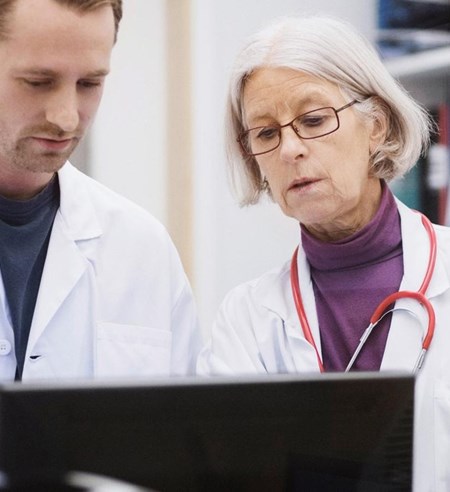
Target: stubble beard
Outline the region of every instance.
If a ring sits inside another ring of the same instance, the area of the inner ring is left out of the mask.
[[[10,168],[21,172],[44,173],[53,173],[59,171],[64,164],[69,158],[79,143],[79,139],[75,139],[69,149],[63,152],[37,152],[30,148],[29,143],[27,139],[22,139],[17,142],[13,150],[6,156],[9,161]]]

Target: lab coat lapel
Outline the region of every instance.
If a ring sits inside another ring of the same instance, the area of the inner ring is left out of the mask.
[[[396,307],[406,309],[410,311],[400,310],[393,314],[390,330],[381,367],[382,370],[403,370],[412,371],[420,352],[422,340],[428,321],[425,311],[417,301],[406,299],[397,301]],[[420,215],[412,211],[400,202],[397,203],[401,218],[401,224],[403,243],[404,276],[401,285],[401,290],[417,291],[422,283],[425,275],[429,256],[430,246],[428,236],[421,221]],[[261,286],[262,304],[268,309],[278,314],[284,321],[287,335],[293,339],[305,339],[299,322],[291,290],[289,272],[290,263],[285,266],[283,273],[282,289],[278,283],[271,286]],[[298,266],[300,286],[304,307],[319,354],[321,354],[320,335],[317,314],[309,267],[304,252],[300,246],[298,257]],[[450,288],[447,273],[438,252],[435,270],[427,292],[427,298],[432,299]]]
[[[321,350],[321,340],[316,305],[309,264],[304,251],[300,246],[298,254],[297,264],[299,275],[300,290],[305,312],[316,347],[321,357],[322,357]],[[294,302],[294,312],[297,319],[296,323],[300,328],[303,337],[303,331],[298,318]],[[293,298],[292,292],[291,297]]]
[[[262,305],[267,309],[277,314],[283,321],[296,368],[298,372],[311,371],[319,371],[319,367],[314,349],[306,340],[298,317],[293,297],[290,279],[290,260],[282,269],[280,280],[269,285],[261,284],[258,295],[262,300]],[[309,266],[304,252],[300,246],[297,260],[301,293],[305,311],[319,354],[321,354],[320,334],[312,284],[310,276]]]
[[[397,301],[395,308],[403,308],[409,311],[398,310],[394,312],[392,319],[381,368],[383,370],[404,370],[412,371],[419,355],[423,338],[428,324],[428,318],[424,309],[418,302],[408,299]],[[417,291],[422,283],[425,275],[430,251],[430,242],[419,215],[409,210],[402,203],[398,203],[401,221],[403,248],[404,276],[399,290]],[[450,288],[447,273],[438,252],[436,264],[433,276],[426,294],[427,298],[431,300]]]
[[[88,265],[88,260],[83,256],[76,242],[101,236],[101,229],[96,217],[95,210],[89,198],[88,192],[83,181],[79,179],[79,172],[68,163],[58,172],[61,194],[60,208],[56,215],[52,230],[46,259],[40,285],[28,343],[28,351],[31,351],[33,346],[69,294],[85,271]]]

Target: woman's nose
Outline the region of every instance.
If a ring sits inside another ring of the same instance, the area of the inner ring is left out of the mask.
[[[304,157],[308,150],[304,140],[299,137],[292,126],[288,126],[282,129],[280,147],[279,154],[282,161],[287,163],[294,162],[300,157]]]

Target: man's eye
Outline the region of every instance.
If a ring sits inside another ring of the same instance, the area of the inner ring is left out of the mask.
[[[45,87],[50,85],[52,81],[46,80],[26,79],[25,78],[25,83],[30,86],[33,87]]]
[[[102,84],[102,82],[97,80],[93,81],[85,80],[83,80],[78,82],[78,85],[84,88],[93,88],[100,87]]]

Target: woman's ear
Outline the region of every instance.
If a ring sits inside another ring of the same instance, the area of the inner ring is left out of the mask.
[[[383,106],[376,108],[375,113],[373,116],[369,139],[369,148],[371,156],[375,152],[380,145],[384,143],[388,132],[388,118],[386,114],[385,108]]]

